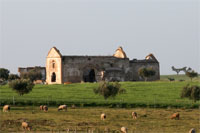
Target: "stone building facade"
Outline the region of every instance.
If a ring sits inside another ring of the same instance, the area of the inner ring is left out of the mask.
[[[35,70],[39,71],[41,73],[42,77],[42,79],[40,80],[45,81],[46,79],[46,68],[44,67],[38,66],[34,66],[36,67],[19,67],[18,70],[20,77],[22,73],[31,72],[29,71]]]
[[[62,55],[56,47],[52,47],[54,48],[51,48],[46,58],[46,83],[49,84],[61,84],[67,82],[73,82],[71,83],[80,82],[98,82],[103,80],[108,81],[143,81],[144,79],[138,75],[138,71],[140,68],[149,67],[156,71],[156,74],[147,80],[153,81],[154,80],[159,80],[160,76],[159,63],[153,54],[149,54],[144,60],[139,60],[135,59],[131,60],[126,56],[126,54],[121,47],[118,48],[113,56],[66,56]]]

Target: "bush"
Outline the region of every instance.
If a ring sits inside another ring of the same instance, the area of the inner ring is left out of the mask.
[[[16,79],[18,80],[14,80],[9,83],[9,87],[16,91],[20,96],[26,94],[27,94],[33,90],[31,89],[35,86],[34,85],[30,80],[22,79]]]
[[[181,98],[188,98],[194,100],[195,103],[197,101],[200,100],[200,87],[195,85],[191,86],[187,85],[183,87],[181,94]]]
[[[101,95],[105,98],[104,99],[110,98],[108,97],[113,97],[113,98],[118,94],[125,93],[125,89],[122,89],[120,84],[117,82],[112,83],[110,82],[100,82],[98,87],[93,89],[94,93],[97,94]]]
[[[154,72],[156,71],[151,68],[140,68],[138,72],[139,76],[143,77],[145,80],[146,82],[147,80],[147,78],[155,75],[156,72]]]

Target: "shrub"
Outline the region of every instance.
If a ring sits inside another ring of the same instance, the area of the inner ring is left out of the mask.
[[[113,98],[118,94],[125,93],[125,89],[122,89],[120,84],[117,82],[112,83],[110,82],[100,82],[98,87],[93,89],[94,93],[97,94],[101,95],[105,98],[104,99],[110,98],[108,97],[113,97]]]
[[[22,79],[16,79],[18,80],[14,80],[9,83],[9,87],[16,91],[20,96],[26,94],[28,94],[31,90],[32,92],[32,88],[34,87],[34,85],[30,80]]]
[[[190,79],[191,77],[191,82],[193,78],[198,77],[198,73],[193,70],[194,71],[188,72],[190,71],[186,72],[186,74]]]
[[[183,87],[181,94],[181,98],[188,98],[194,100],[195,103],[197,101],[200,100],[200,87],[195,85],[191,86],[187,85]]]
[[[138,72],[139,76],[143,77],[145,80],[146,82],[148,78],[155,75],[156,72],[154,72],[156,71],[151,68],[140,68]]]

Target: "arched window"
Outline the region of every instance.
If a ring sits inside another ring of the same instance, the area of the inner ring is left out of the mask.
[[[51,82],[56,82],[56,75],[54,71],[51,76]]]

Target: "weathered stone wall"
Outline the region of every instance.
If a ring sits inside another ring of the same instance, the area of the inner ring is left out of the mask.
[[[88,72],[93,69],[95,72],[95,79],[97,82],[102,80],[102,72],[106,70],[108,68],[121,68],[124,72],[125,70],[125,69],[129,67],[129,60],[128,58],[122,59],[116,58],[112,56],[63,56],[62,60],[63,62],[63,82],[79,82],[84,81],[83,77],[85,74],[86,76]]]
[[[148,62],[142,61],[141,62],[139,61],[137,62],[130,62],[130,67],[132,74],[132,81],[144,81],[144,80],[143,78],[139,76],[138,72],[140,68],[151,67],[154,71],[155,69],[156,74],[153,76],[149,78],[148,77],[148,81],[152,81],[159,80],[160,78],[159,63],[155,62],[150,62],[146,61]]]

